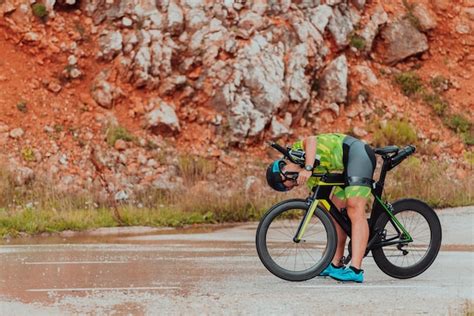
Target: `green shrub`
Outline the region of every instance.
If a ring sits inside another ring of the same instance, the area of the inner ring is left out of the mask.
[[[447,126],[453,130],[458,133],[467,133],[471,128],[471,122],[461,114],[454,114],[449,117],[447,121]]]
[[[359,50],[361,50],[365,48],[366,44],[365,39],[362,37],[358,35],[352,35],[350,39],[350,45],[355,48]]]
[[[418,75],[416,73],[412,72],[404,72],[397,74],[395,77],[395,82],[399,85],[401,90],[404,95],[408,96],[412,96],[422,91],[423,89],[423,85],[422,81]]]
[[[462,134],[461,136],[463,140],[466,145],[473,146],[474,144],[474,128],[471,126],[470,130]]]
[[[431,106],[437,115],[442,116],[445,112],[449,105],[447,101],[443,100],[438,94],[425,94],[423,98],[426,103]]]
[[[108,145],[113,146],[114,146],[117,140],[123,140],[127,142],[134,141],[136,137],[132,135],[126,128],[119,126],[111,126],[107,129],[106,134],[106,141]]]
[[[449,80],[439,74],[431,79],[430,84],[433,89],[434,90],[438,92],[442,92],[448,89],[449,87]]]
[[[400,146],[417,143],[417,133],[409,123],[403,120],[393,120],[388,122],[385,126],[375,131],[373,139],[373,144],[376,146],[381,146],[396,145]]]
[[[33,15],[39,18],[40,20],[45,21],[48,15],[47,9],[46,8],[44,4],[40,3],[36,3],[32,5],[32,9]]]
[[[22,149],[21,153],[23,160],[29,162],[37,160],[36,159],[33,151],[30,147],[26,147]]]

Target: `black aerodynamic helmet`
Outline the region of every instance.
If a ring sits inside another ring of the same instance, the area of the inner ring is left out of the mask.
[[[275,190],[281,192],[288,191],[288,188],[283,184],[283,180],[281,175],[282,173],[282,169],[286,164],[285,160],[280,159],[276,160],[269,165],[266,172],[266,179],[269,186]]]

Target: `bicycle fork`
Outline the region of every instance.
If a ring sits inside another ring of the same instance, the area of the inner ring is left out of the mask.
[[[303,219],[300,223],[295,235],[292,240],[296,243],[299,243],[302,239],[305,232],[308,224],[315,212],[319,203],[319,200],[315,199],[316,200],[310,199],[307,202],[310,206]]]

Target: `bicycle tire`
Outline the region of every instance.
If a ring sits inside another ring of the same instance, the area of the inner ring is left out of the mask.
[[[331,261],[335,253],[337,244],[337,237],[334,225],[328,213],[319,207],[316,209],[312,219],[312,224],[318,223],[324,230],[324,234],[327,242],[322,251],[323,254],[320,259],[308,268],[303,270],[296,271],[292,271],[284,267],[276,261],[276,258],[270,254],[268,242],[269,229],[273,225],[278,225],[277,220],[280,216],[285,213],[291,217],[290,211],[300,211],[303,215],[308,209],[308,204],[303,200],[296,200],[294,199],[281,202],[269,209],[262,218],[259,224],[256,234],[256,246],[259,257],[263,264],[271,273],[280,278],[289,281],[304,281],[313,278],[321,273]],[[289,244],[294,243],[289,233],[285,243]],[[300,224],[303,216],[291,222]],[[297,225],[292,232],[296,233]],[[314,259],[308,251],[306,251],[312,259]],[[269,243],[273,243],[270,239]],[[296,258],[295,260],[295,268],[296,266]],[[310,223],[309,227],[312,227]],[[305,241],[303,240],[303,246]]]
[[[429,242],[426,253],[421,257],[419,261],[405,267],[395,264],[389,259],[390,255],[388,255],[390,246],[377,248],[372,250],[373,257],[378,267],[386,274],[392,277],[400,279],[406,279],[418,276],[429,268],[436,258],[440,249],[442,238],[442,234],[441,225],[438,217],[434,210],[428,205],[420,200],[412,199],[403,199],[393,203],[394,215],[400,221],[404,212],[413,212],[420,215],[425,220],[429,230]],[[377,220],[375,227],[386,230],[391,229],[391,224],[388,214],[384,213]],[[413,239],[413,243],[418,242],[412,234],[419,230],[420,225],[417,227],[405,227]],[[412,245],[411,252],[423,251]],[[411,222],[415,221],[412,214]],[[405,256],[401,250],[397,249]]]

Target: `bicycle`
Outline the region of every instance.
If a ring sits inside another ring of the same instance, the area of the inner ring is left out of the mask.
[[[337,222],[350,238],[351,234],[351,222],[344,208],[339,211],[329,197],[336,186],[344,186],[344,176],[341,174],[325,172],[312,174],[319,179],[306,199],[292,199],[283,201],[271,207],[261,219],[256,233],[256,245],[259,258],[267,269],[277,277],[290,281],[303,281],[316,277],[329,265],[336,251],[337,235],[333,221]],[[424,202],[416,199],[403,199],[390,203],[381,199],[387,172],[399,165],[402,161],[415,152],[415,146],[408,146],[402,149],[396,146],[389,146],[373,150],[384,160],[378,181],[373,181],[372,192],[374,199],[368,220],[370,233],[365,255],[371,252],[377,265],[383,272],[392,277],[402,279],[412,278],[424,272],[434,261],[440,249],[442,236],[440,221],[433,209]],[[275,143],[270,145],[283,154],[287,159],[304,167],[304,156],[300,153],[294,153],[290,148],[286,149]],[[343,263],[348,264],[351,257],[351,242],[348,243],[349,255],[343,259]]]

